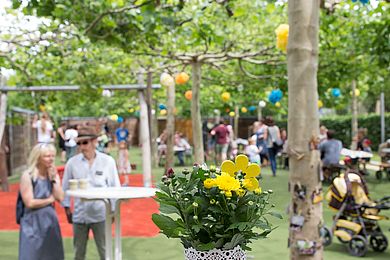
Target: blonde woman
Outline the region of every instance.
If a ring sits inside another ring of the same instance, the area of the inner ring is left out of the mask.
[[[61,202],[65,196],[61,185],[59,176],[54,165],[55,156],[56,152],[55,147],[51,144],[40,143],[33,148],[29,157],[28,164],[28,169],[22,174],[20,184],[20,191],[25,207],[24,214],[20,222],[19,249],[19,260],[60,259],[64,259],[64,253],[60,228],[55,210],[52,204],[56,201]]]
[[[37,129],[37,142],[40,143],[54,143],[55,133],[53,130],[53,125],[49,119],[49,115],[45,112],[43,112],[39,121],[37,115],[34,116],[32,126]]]

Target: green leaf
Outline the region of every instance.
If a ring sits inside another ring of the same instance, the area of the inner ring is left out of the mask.
[[[184,235],[185,230],[183,226],[181,226],[178,222],[167,216],[157,214],[153,214],[152,217],[153,222],[154,222],[167,237],[178,238],[182,236],[183,233]]]
[[[282,219],[283,219],[282,215],[280,213],[274,212],[271,211],[271,212],[266,213],[277,218]]]
[[[225,244],[223,248],[227,250],[232,249],[238,245],[243,244],[241,243],[245,242],[245,238],[242,234],[238,233],[233,236],[231,241]]]

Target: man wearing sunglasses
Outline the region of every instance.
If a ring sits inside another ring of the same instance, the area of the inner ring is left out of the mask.
[[[98,133],[93,126],[79,128],[77,142],[79,147],[80,153],[72,157],[66,164],[63,179],[63,187],[64,191],[69,190],[69,180],[74,179],[87,179],[89,187],[97,187],[101,188],[112,187],[120,187],[120,183],[117,171],[115,160],[110,156],[96,150]],[[69,196],[65,196],[62,205],[64,206],[67,217],[69,223],[73,223],[75,260],[85,259],[89,230],[92,230],[96,246],[101,260],[105,258],[105,206],[103,201],[82,201],[76,197],[74,200],[74,210],[73,215],[70,208],[71,203]]]

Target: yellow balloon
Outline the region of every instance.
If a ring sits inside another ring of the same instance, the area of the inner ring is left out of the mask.
[[[318,108],[322,108],[323,106],[323,102],[320,100],[319,99],[317,103],[318,107]]]
[[[230,117],[234,117],[235,116],[235,112],[231,111],[229,114]]]
[[[114,114],[113,115],[112,114],[110,118],[112,119],[110,120],[117,121],[118,119],[118,115]]]
[[[160,109],[160,115],[164,116],[165,115],[167,114],[167,110],[166,109],[162,109],[161,111]]]
[[[228,92],[223,92],[221,96],[222,100],[225,102],[227,102],[230,98],[230,93]]]
[[[275,106],[279,108],[280,106],[281,108],[281,103],[280,102],[276,102],[275,105]]]
[[[241,110],[242,113],[246,113],[248,111],[246,107],[242,107]]]
[[[355,89],[355,95],[356,97],[360,96],[360,90],[359,89]],[[353,93],[351,90],[350,93],[351,97]]]

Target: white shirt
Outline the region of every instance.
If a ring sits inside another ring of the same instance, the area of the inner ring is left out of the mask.
[[[110,187],[120,187],[120,183],[115,161],[112,157],[100,152],[96,151],[96,156],[91,167],[88,161],[82,153],[74,156],[67,162],[64,173],[63,182],[63,190],[65,191],[69,189],[69,179],[87,179],[89,187],[101,188]],[[103,201],[82,201],[78,198],[74,198],[74,205],[73,222],[80,224],[101,222],[105,220],[105,205]],[[69,196],[65,195],[62,205],[65,207],[70,207],[71,203]],[[115,202],[111,201],[112,205],[112,210],[114,210]]]
[[[76,138],[78,137],[78,133],[77,130],[73,129],[68,129],[65,131],[64,138],[65,142],[65,146],[72,147],[76,146],[77,145]]]
[[[37,128],[37,139],[38,143],[48,143],[52,142],[52,138],[51,133],[53,129],[53,126],[51,122],[46,120],[46,127],[45,131],[42,131],[42,122],[43,121],[39,120],[32,126],[35,128]]]

